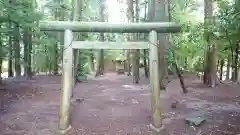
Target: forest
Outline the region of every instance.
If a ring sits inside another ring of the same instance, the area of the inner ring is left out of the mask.
[[[159,6],[151,3],[155,3],[155,1],[118,1],[118,3],[101,1],[59,1],[34,1],[26,0],[20,1],[11,0],[7,1],[1,1],[1,63],[1,73],[5,73],[5,78],[14,76],[17,77],[23,76],[30,78],[35,72],[47,72],[54,75],[61,73],[61,60],[63,48],[63,32],[48,32],[40,31],[38,25],[40,20],[79,21],[86,21],[129,22],[143,22],[170,21],[179,23],[182,27],[181,33],[165,35],[161,42],[165,47],[160,50],[166,50],[158,55],[164,55],[165,62],[161,62],[170,72],[174,70],[173,61],[173,51],[176,60],[181,69],[188,71],[194,71],[204,73],[203,81],[206,84],[215,86],[217,80],[231,80],[236,83],[238,79],[238,52],[239,48],[238,41],[238,2],[227,0],[210,1],[192,0],[175,1],[173,0],[164,2],[159,0]],[[79,59],[75,63],[78,67],[78,76],[88,72],[92,72],[96,70],[96,75],[103,74],[104,64],[104,59],[111,57],[118,57],[122,55],[131,63],[134,69],[139,68],[139,62],[130,62],[129,51],[115,50],[108,50],[104,51],[88,50],[84,51],[78,50],[75,53]],[[76,33],[74,38],[82,40],[105,40],[109,41],[123,40],[127,38],[127,34],[115,34],[80,33]],[[140,60],[147,71],[147,50],[133,53],[133,59]],[[138,34],[137,40],[146,40],[146,34]],[[114,10],[112,4],[119,4],[118,10],[115,14],[110,10]]]
[[[12,79],[27,83],[31,82],[37,85],[37,76],[43,76],[51,78],[56,77],[59,83],[63,71],[64,31],[43,31],[39,28],[42,21],[68,21],[91,22],[128,23],[165,22],[175,22],[181,26],[181,31],[177,33],[158,33],[158,37],[159,79],[160,89],[171,89],[169,83],[174,82],[173,76],[178,76],[180,82],[175,89],[183,88],[183,93],[187,93],[190,84],[188,74],[194,75],[199,80],[203,88],[212,91],[218,88],[225,89],[225,85],[229,85],[235,89],[239,89],[240,79],[240,61],[239,57],[240,43],[240,1],[236,0],[0,0],[0,71],[1,75],[0,80],[0,90]],[[85,89],[85,81],[91,80],[88,76],[93,74],[93,78],[101,82],[101,78],[105,78],[109,73],[116,72],[116,68],[121,68],[126,75],[123,77],[132,77],[127,79],[135,87],[139,87],[144,82],[149,80],[151,67],[149,65],[149,49],[106,50],[102,49],[77,49],[74,50],[73,73],[73,83],[81,82],[82,87],[78,89]],[[126,41],[144,41],[149,42],[148,33],[104,33],[82,32],[74,32],[74,40],[83,41],[112,41],[121,42]],[[118,60],[125,61],[121,67],[115,65]],[[0,103],[0,117],[1,115],[1,108],[5,102]],[[45,85],[44,81],[40,79],[39,84]],[[4,134],[1,130],[1,120],[0,123],[0,133]],[[76,99],[76,101],[82,101],[85,99]],[[238,97],[235,93],[230,96]],[[105,82],[101,85],[106,85],[109,83]],[[80,94],[73,95],[79,97]],[[76,85],[75,92],[78,87]]]

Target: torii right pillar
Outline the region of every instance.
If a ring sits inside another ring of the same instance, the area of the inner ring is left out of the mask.
[[[151,103],[152,117],[152,123],[150,126],[150,128],[154,131],[159,132],[163,129],[162,122],[161,110],[160,103],[160,95],[159,72],[159,62],[158,51],[157,36],[157,32],[155,31],[151,31],[149,34],[149,63],[150,81],[150,87],[152,91],[152,99]]]

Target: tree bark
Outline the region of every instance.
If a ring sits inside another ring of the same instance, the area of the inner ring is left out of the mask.
[[[53,65],[52,63],[53,67],[53,75],[57,75],[58,73],[58,42],[55,42],[53,49],[53,53],[52,51],[54,59],[53,61]],[[60,20],[59,17],[60,19],[59,13],[61,10],[61,8],[56,8],[55,14],[55,18],[56,20]],[[60,6],[61,4],[61,0],[59,0],[57,1]],[[50,70],[49,68],[51,74],[52,71],[51,68]],[[59,36],[58,38],[60,39]]]
[[[0,84],[2,84],[2,77],[1,76],[2,72],[2,68],[3,56],[3,48],[2,44],[3,46],[2,41],[2,35],[0,32]],[[1,25],[0,23],[0,30],[2,26]],[[0,106],[1,108],[1,104],[0,102]]]
[[[240,84],[240,68],[238,72],[237,84]]]
[[[2,74],[2,62],[3,62],[2,58],[0,58],[0,75]],[[0,76],[0,84],[2,84],[2,77]],[[1,47],[0,49],[2,49]],[[1,41],[0,40],[0,42],[1,42]]]
[[[19,42],[20,38],[19,25],[20,24],[15,23],[14,26],[14,32],[15,30],[13,39],[14,43],[14,50],[15,66],[15,74],[16,78],[19,78],[21,75],[21,62],[20,47],[20,40]]]
[[[130,54],[131,50],[127,50],[126,54],[127,58],[126,66],[127,68],[127,76],[131,76],[131,61]]]
[[[81,21],[82,15],[82,7],[83,5],[82,0],[73,0],[72,3],[73,10],[72,13],[72,20],[75,21]],[[77,79],[77,73],[79,68],[80,60],[79,62],[80,56],[80,51],[79,49],[75,49],[73,50],[74,56],[74,62],[73,66],[74,64],[73,71],[73,87],[75,87]],[[76,33],[77,38],[74,38],[74,40],[82,40],[82,34],[80,33]]]
[[[160,80],[159,81],[161,89],[165,89],[166,87],[163,82],[164,78],[167,74],[167,63],[165,61],[165,51],[166,49],[169,45],[169,39],[168,37],[169,35],[165,33],[160,33],[158,34],[158,38],[159,44],[158,42],[159,50],[159,64],[160,64],[159,68],[160,72],[159,76]],[[152,3],[150,7],[153,7],[154,13],[152,13],[154,16],[153,21],[156,22],[168,22],[170,18],[169,15],[169,4],[168,0],[153,0]]]
[[[23,41],[24,43],[24,65],[25,63],[24,68],[24,75],[26,78],[27,79],[32,79],[33,74],[32,71],[32,56],[31,58],[32,50],[32,36],[33,36],[32,32],[32,28],[31,27],[27,27],[25,28],[24,29]],[[33,2],[29,3],[29,7],[31,8],[32,12],[33,10],[36,6],[35,5],[35,1],[31,1]],[[30,23],[35,23],[33,22],[32,22]]]
[[[212,20],[213,14],[213,0],[204,0],[204,23],[205,27],[204,36],[206,41],[208,45],[208,49],[206,53],[205,63],[205,67],[203,83],[208,85],[212,87],[215,87],[216,85],[216,51],[216,47],[214,42],[213,44],[212,36],[212,32],[209,32],[207,27],[213,23],[213,18]]]
[[[24,75],[27,79],[31,79],[32,77],[32,73],[31,69],[32,71],[31,64],[31,59],[32,43],[32,35],[31,28],[25,28],[23,36],[24,50]]]
[[[138,83],[137,80],[138,79],[137,76],[136,58],[136,52],[137,54],[136,50],[130,49],[129,49],[127,53],[129,54],[127,54],[128,64],[128,70],[129,70],[127,75],[129,76],[131,75],[130,71],[132,71],[133,75],[133,83]],[[127,0],[127,17],[129,22],[134,22],[134,8],[133,4],[134,4],[133,0]],[[134,40],[136,39],[135,35],[131,34],[128,34],[128,40]]]
[[[238,62],[239,48],[239,43],[236,44],[235,52],[234,65],[234,76],[233,80],[234,82],[237,81],[238,77]]]
[[[102,49],[98,51],[97,54],[97,67],[96,76],[100,76],[104,75],[104,50]],[[100,21],[103,22],[105,21],[104,17],[105,5],[105,0],[100,0],[100,9],[99,7],[100,11]],[[100,41],[104,41],[104,33],[100,33]]]
[[[235,66],[234,63],[235,65],[234,58],[234,50],[232,46],[231,51],[231,79],[233,82],[234,78],[234,70]]]
[[[133,68],[132,66],[133,72],[132,70],[133,74],[133,83],[138,84],[140,79],[139,70],[139,57],[138,53],[139,55],[139,50],[134,50],[134,54],[135,53],[133,57]]]
[[[140,79],[139,70],[139,64],[140,56],[139,58],[140,53],[138,48],[137,50],[132,50],[134,51],[133,56],[133,69],[132,67],[133,71],[133,83],[134,83],[138,84]],[[134,15],[134,11],[135,13],[135,22],[139,22],[139,1],[137,0],[135,0],[135,11],[132,8],[132,15]],[[135,33],[134,36],[134,40],[136,40],[136,42],[139,38],[139,33]]]
[[[13,77],[13,49],[12,40],[12,36],[13,35],[9,34],[8,42],[9,50],[8,65],[8,77]],[[10,20],[9,23],[9,29],[12,29],[12,24]]]
[[[205,54],[205,60],[204,65],[205,63],[204,67],[205,65],[204,69],[203,82],[205,85],[209,85],[209,73],[210,75],[209,66],[209,62],[210,64],[209,59],[210,59],[209,55],[210,57],[209,52],[210,54],[209,49],[208,47],[207,50]]]
[[[93,50],[90,50],[91,52],[88,58],[89,69],[89,73],[90,71],[91,73],[95,71],[94,62],[94,57]]]
[[[230,79],[230,75],[231,61],[231,55],[228,55],[227,64],[226,76],[226,80],[229,80]]]
[[[175,56],[175,54],[172,50],[173,58],[173,64],[174,66],[179,79],[181,87],[183,91],[183,93],[187,93],[188,91],[185,86],[183,76],[182,78],[181,72],[178,67]]]
[[[223,58],[220,62],[220,70],[219,77],[220,75],[220,80],[224,80],[222,79],[223,75],[223,70],[224,64],[224,60]]]
[[[218,73],[220,70],[220,60],[217,60],[217,62],[216,69]]]
[[[54,57],[53,70],[53,75],[58,75],[58,56],[59,58],[58,53],[59,53],[58,50],[58,43],[57,41],[54,45],[54,51],[53,49]]]
[[[147,57],[146,59],[147,55],[147,50],[145,49],[143,50],[144,56],[144,60],[143,61],[144,65],[144,69],[145,77],[148,78],[149,76],[149,70],[147,62]]]
[[[97,54],[97,67],[96,76],[103,76],[104,74],[104,50],[102,49],[98,51]],[[101,40],[99,41],[102,41],[102,38],[100,38]],[[103,37],[105,36],[100,36]]]
[[[149,69],[147,59],[148,55],[147,54],[147,49],[144,49],[143,52],[144,55],[143,59],[144,69],[145,77],[148,78],[149,76]],[[147,0],[145,0],[144,3],[144,20],[146,23],[147,19]],[[148,40],[148,37],[146,33],[144,35],[145,40]]]
[[[29,36],[29,42],[28,46],[29,44],[28,49],[28,58],[27,63],[29,66],[28,65],[27,76],[28,78],[32,79],[33,74],[32,71],[32,54],[31,56],[32,52],[32,29],[29,29],[29,33],[30,32],[28,36]]]
[[[217,74],[216,67],[216,48],[215,43],[212,43],[211,54],[211,59],[210,66],[211,64],[210,68],[211,78],[210,77],[211,81],[211,87],[216,87],[216,82],[217,76],[216,72]]]
[[[54,54],[54,63],[52,64],[53,66],[53,75],[58,75],[58,61],[59,63],[58,59],[60,56],[60,52],[58,48],[58,43],[57,41],[54,45],[54,48],[52,53]],[[55,18],[57,20],[64,21],[64,8],[63,1],[61,0],[59,0],[57,1],[60,6],[60,7],[56,9]],[[60,42],[60,45],[63,45],[63,34],[64,33],[61,32],[57,33],[57,37]],[[52,69],[49,71],[52,72]]]

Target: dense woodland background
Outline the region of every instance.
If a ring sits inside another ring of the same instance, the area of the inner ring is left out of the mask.
[[[152,22],[171,21],[176,22],[182,25],[182,32],[175,34],[159,34],[159,40],[160,76],[161,80],[169,74],[175,71],[174,63],[183,70],[204,73],[203,78],[203,83],[213,87],[221,80],[230,80],[234,82],[240,81],[239,68],[240,16],[240,2],[236,0],[137,0],[47,0],[0,0],[0,67],[3,78],[15,76],[17,78],[23,76],[30,80],[36,72],[46,72],[49,74],[56,75],[61,73],[61,69],[63,46],[63,32],[44,32],[39,30],[38,23],[41,20],[78,21],[84,21],[135,22]],[[139,66],[141,62],[144,67],[146,76],[148,78],[148,50],[76,50],[74,54],[76,58],[74,62],[78,70],[75,71],[76,76],[78,77],[90,72],[96,72],[96,76],[104,74],[104,61],[119,57],[126,57],[127,61],[128,76],[132,73],[134,82],[138,84],[139,78]],[[75,40],[99,40],[103,41],[108,40],[112,41],[121,40],[140,40],[147,41],[147,34],[132,34],[98,33],[75,33]]]

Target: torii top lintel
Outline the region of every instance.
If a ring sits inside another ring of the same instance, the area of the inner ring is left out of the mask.
[[[115,33],[147,33],[153,30],[159,33],[175,33],[180,32],[181,28],[178,24],[171,22],[158,22],[130,23],[118,23],[98,22],[88,22],[60,21],[40,21],[40,23],[39,23],[41,31],[64,31],[66,28],[75,32],[96,32]]]

